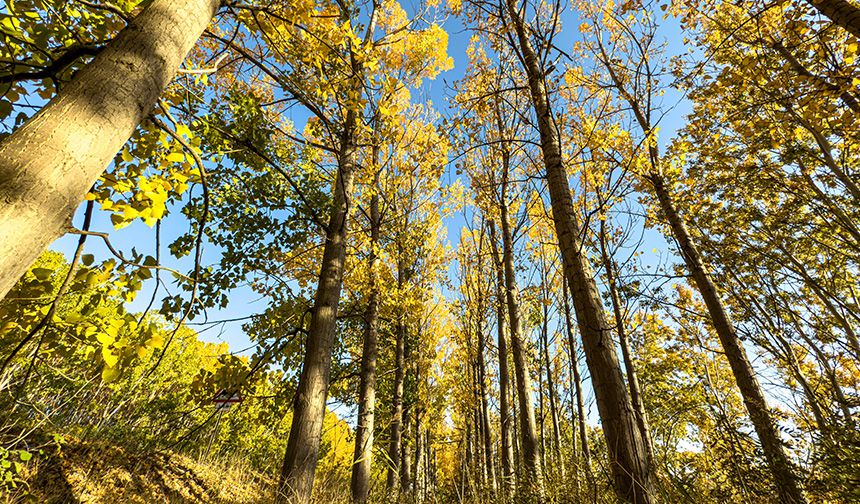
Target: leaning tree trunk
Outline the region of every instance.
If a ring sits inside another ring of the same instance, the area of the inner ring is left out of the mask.
[[[369,292],[366,313],[366,325],[362,350],[359,391],[358,414],[350,489],[353,502],[361,503],[367,500],[370,487],[370,476],[373,453],[375,403],[378,326],[379,312],[379,291],[376,272],[379,262],[376,250],[380,237],[380,214],[378,193],[373,194],[370,205],[370,225],[371,229],[370,252],[368,260],[369,272],[368,284]],[[379,149],[374,145],[372,158],[377,161]],[[375,181],[378,185],[379,176],[377,172]]]
[[[790,504],[799,504],[807,502],[797,482],[793,466],[784,450],[776,424],[770,413],[761,387],[742,343],[707,269],[704,265],[697,247],[676,207],[663,177],[656,172],[649,177],[661,208],[669,224],[687,267],[708,310],[710,317],[734,376],[750,418],[761,443],[762,449],[782,502]]]
[[[784,450],[776,424],[769,411],[763,392],[741,341],[708,271],[703,262],[697,246],[691,236],[683,217],[675,205],[675,201],[662,170],[659,152],[656,144],[650,144],[648,148],[650,171],[645,178],[651,183],[660,209],[668,223],[686,266],[704,302],[729,364],[749,415],[761,443],[767,464],[773,476],[781,501],[790,504],[804,504],[806,500],[799,485],[793,466]],[[614,85],[629,105],[644,135],[652,131],[650,120],[639,101],[627,91],[621,78],[615,71],[602,45],[600,45],[601,56]]]
[[[326,232],[321,268],[307,339],[302,370],[295,399],[292,423],[279,484],[278,500],[282,502],[303,503],[310,502],[325,414],[336,322],[344,269],[349,209],[353,188],[356,149],[355,136],[357,113],[350,109],[345,117],[341,151],[338,157],[338,166],[331,217]]]
[[[860,8],[846,0],[806,0],[811,5],[823,15],[828,18],[835,24],[841,27],[856,37],[860,39]]]
[[[511,419],[509,402],[510,392],[507,340],[505,328],[504,274],[498,249],[495,227],[493,221],[488,221],[494,270],[496,271],[496,291],[497,339],[499,366],[499,389],[501,448],[500,456],[502,468],[502,483],[506,500],[512,499],[516,488],[516,483],[514,469],[514,460]]]
[[[506,0],[507,11],[517,35],[534,109],[537,117],[542,150],[556,231],[562,256],[565,275],[571,289],[581,335],[608,450],[615,491],[623,499],[636,504],[650,504],[654,499],[648,449],[640,431],[611,337],[611,327],[606,318],[590,264],[582,250],[581,227],[574,209],[565,167],[563,163],[560,144],[540,66],[531,44],[524,21],[520,16],[515,0]]]
[[[176,73],[179,66],[209,23],[221,0],[155,0],[135,18],[37,114],[0,143],[0,251],[0,298],[1,300],[45,248],[64,233],[75,211],[97,179],[155,104]]]

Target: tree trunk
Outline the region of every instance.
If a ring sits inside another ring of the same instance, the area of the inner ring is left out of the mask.
[[[662,176],[653,172],[650,178],[662,211],[669,223],[687,267],[704,301],[715,329],[731,368],[744,402],[762,446],[763,451],[782,502],[793,504],[805,503],[806,500],[799,486],[793,467],[784,450],[775,422],[770,414],[760,385],[741,342],[711,278],[703,263],[697,247],[693,242],[685,224],[677,210]]]
[[[565,467],[564,462],[560,455],[560,448],[561,440],[558,408],[556,394],[556,386],[552,374],[552,361],[549,354],[549,338],[548,334],[549,314],[549,300],[548,287],[549,275],[542,255],[542,274],[543,320],[542,324],[543,354],[543,359],[545,363],[547,396],[549,404],[550,416],[552,422],[553,434],[552,446],[553,450],[553,463],[558,465],[559,474],[565,478]]]
[[[563,259],[565,276],[571,288],[580,331],[608,449],[615,490],[622,499],[637,504],[650,504],[654,500],[647,447],[641,435],[611,337],[611,328],[606,318],[591,268],[582,250],[580,234],[581,227],[574,209],[566,171],[562,159],[560,143],[538,61],[531,45],[525,24],[519,14],[515,0],[506,0],[507,10],[517,35],[534,109],[537,117],[542,150],[556,231]]]
[[[400,466],[400,458],[402,438],[403,404],[405,369],[405,344],[407,330],[405,322],[405,314],[400,314],[396,328],[395,359],[395,371],[392,404],[392,418],[390,426],[390,439],[388,451],[389,465],[386,483],[386,489],[390,493],[396,489],[399,480]],[[406,274],[404,262],[402,258],[403,250],[399,251],[401,257],[398,261],[397,273],[398,291],[403,292]]]
[[[648,448],[649,457],[653,457],[653,446],[647,416],[641,395],[638,377],[632,359],[629,341],[625,330],[624,321],[620,306],[620,299],[617,288],[615,273],[614,262],[607,249],[605,221],[600,220],[599,240],[602,260],[607,277],[607,281],[614,314],[616,327],[629,386],[631,398],[639,427]]]
[[[488,390],[486,380],[486,367],[484,357],[485,338],[482,325],[479,321],[478,328],[478,335],[477,374],[480,397],[481,419],[481,426],[484,458],[487,481],[490,488],[496,490],[496,484],[495,471],[492,448],[492,440],[490,428],[488,398]]]
[[[356,148],[355,141],[356,111],[348,110],[345,119],[341,150],[338,157],[338,166],[331,217],[327,228],[320,275],[306,345],[306,350],[295,400],[293,418],[279,485],[279,500],[294,503],[305,503],[310,501],[321,437],[329,382],[332,352],[344,268],[348,222],[348,212],[352,195]]]
[[[706,269],[697,248],[690,235],[685,222],[677,209],[662,172],[659,153],[656,144],[649,143],[648,151],[651,171],[646,177],[651,182],[661,210],[669,224],[686,266],[707,308],[714,327],[722,346],[761,444],[768,465],[773,475],[781,501],[790,504],[799,504],[807,502],[800,488],[792,465],[785,452],[775,423],[768,410],[764,396],[747,355],[709,273]],[[630,106],[642,131],[646,135],[652,131],[651,122],[637,100],[627,92],[602,46],[600,45],[601,56],[615,86]],[[826,142],[816,137],[825,154]],[[814,135],[816,130],[808,128]],[[833,168],[839,171],[833,162]]]
[[[823,15],[829,19],[835,24],[841,27],[856,37],[860,39],[860,9],[847,0],[806,0],[811,5]]]
[[[502,257],[505,275],[507,311],[509,316],[511,341],[517,386],[517,396],[519,407],[520,444],[525,468],[525,491],[532,496],[543,496],[543,483],[540,446],[537,438],[534,405],[532,401],[532,387],[527,355],[522,339],[522,334],[517,287],[513,261],[513,242],[506,200],[506,182],[503,183],[500,220],[502,229],[503,251]]]
[[[376,252],[380,236],[380,217],[378,193],[373,193],[370,204],[370,225],[371,229],[370,252],[368,260],[369,272],[368,287],[369,291],[368,302],[365,315],[366,322],[361,361],[357,423],[351,481],[351,497],[354,502],[361,503],[367,500],[370,487],[370,476],[373,453],[375,400],[376,394],[376,377],[379,301],[376,270],[378,266],[378,258]],[[375,145],[373,151],[373,159],[377,163],[379,150]],[[375,178],[375,186],[379,181],[378,171]]]
[[[511,406],[509,402],[510,392],[508,361],[507,338],[505,332],[504,273],[499,255],[494,221],[488,221],[489,226],[492,256],[496,277],[496,294],[497,340],[499,364],[499,389],[500,407],[501,459],[504,493],[507,500],[512,499],[516,488],[515,474],[513,470],[514,462],[513,445],[511,435],[511,416],[509,412]]]
[[[565,320],[565,324],[570,352],[570,361],[576,404],[576,417],[580,440],[582,447],[583,462],[586,468],[586,476],[590,485],[593,484],[593,476],[591,471],[590,452],[587,435],[585,419],[584,405],[581,381],[579,370],[576,346],[573,330],[567,283],[563,278],[563,289]]]
[[[172,80],[179,66],[209,23],[221,0],[155,0],[137,16],[37,114],[0,143],[0,265],[0,299],[2,299],[43,250],[56,239],[63,235],[74,213],[94,183],[144,118],[149,114],[164,90]]]

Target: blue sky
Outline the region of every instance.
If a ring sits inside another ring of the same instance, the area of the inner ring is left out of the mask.
[[[458,18],[452,17],[446,20],[444,27],[449,33],[449,55],[455,60],[453,69],[443,72],[434,80],[425,80],[421,89],[413,92],[413,100],[418,101],[431,100],[439,112],[447,118],[454,114],[449,105],[452,84],[464,75],[467,65],[466,49],[471,33],[465,30]],[[138,220],[123,229],[114,231],[108,213],[96,209],[92,229],[110,232],[112,242],[118,249],[127,251],[134,247],[138,252],[155,256],[155,231]],[[230,303],[227,308],[208,310],[208,321],[218,320],[240,319],[264,310],[268,302],[246,287],[229,292]],[[252,353],[252,344],[241,329],[242,320],[220,324],[200,326],[199,318],[190,323],[200,331],[200,338],[207,341],[228,343],[232,351]],[[165,265],[187,272],[193,267],[193,260],[189,257],[178,260],[170,256],[166,245],[188,230],[189,222],[175,209],[164,221],[162,227],[162,258]],[[667,96],[666,105],[678,104],[661,122],[661,143],[665,144],[671,133],[683,123],[683,116],[690,108],[680,96]],[[578,33],[574,13],[568,11],[564,18],[565,27],[556,43],[565,50],[569,49]],[[445,219],[448,240],[453,247],[459,242],[460,231],[466,223],[468,209],[464,212]],[[656,247],[665,256],[666,243],[658,232],[650,231],[643,248],[649,252]],[[87,252],[95,254],[97,258],[109,258],[108,250],[100,239],[91,236],[87,243]],[[77,236],[69,235],[58,240],[51,246],[70,257],[77,241]],[[153,285],[150,281],[130,306],[131,311],[141,311],[148,302]],[[684,50],[680,43],[680,35],[676,26],[670,26],[666,31],[671,53]],[[204,264],[216,262],[219,257],[218,250],[209,243],[204,249]],[[450,184],[462,178],[454,173],[452,165],[444,173],[443,183]],[[654,256],[644,261],[656,264],[666,257]],[[451,274],[456,289],[456,265],[452,265]],[[299,128],[306,118],[292,117]],[[169,275],[165,275],[169,291],[177,292],[170,283]],[[73,222],[79,226],[82,220],[81,210]],[[162,290],[155,306],[166,292]],[[550,324],[551,329],[557,325],[557,319]],[[468,181],[461,180],[466,186]],[[596,421],[592,412],[591,418]]]

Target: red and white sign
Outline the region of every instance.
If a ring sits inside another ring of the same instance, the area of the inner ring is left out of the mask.
[[[223,389],[217,393],[213,399],[213,403],[215,403],[217,409],[222,410],[229,410],[233,405],[241,403],[243,399],[242,395],[238,392],[234,392],[233,394],[228,394],[226,390]]]

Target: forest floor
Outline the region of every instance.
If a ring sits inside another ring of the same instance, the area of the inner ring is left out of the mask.
[[[181,455],[165,453],[133,454],[117,446],[99,442],[80,442],[68,441],[61,449],[44,453],[22,474],[24,481],[14,494],[6,496],[5,503],[26,503],[30,502],[63,504],[72,503],[154,503],[255,504],[270,501],[274,481],[247,468],[232,467],[219,462],[205,463]]]

